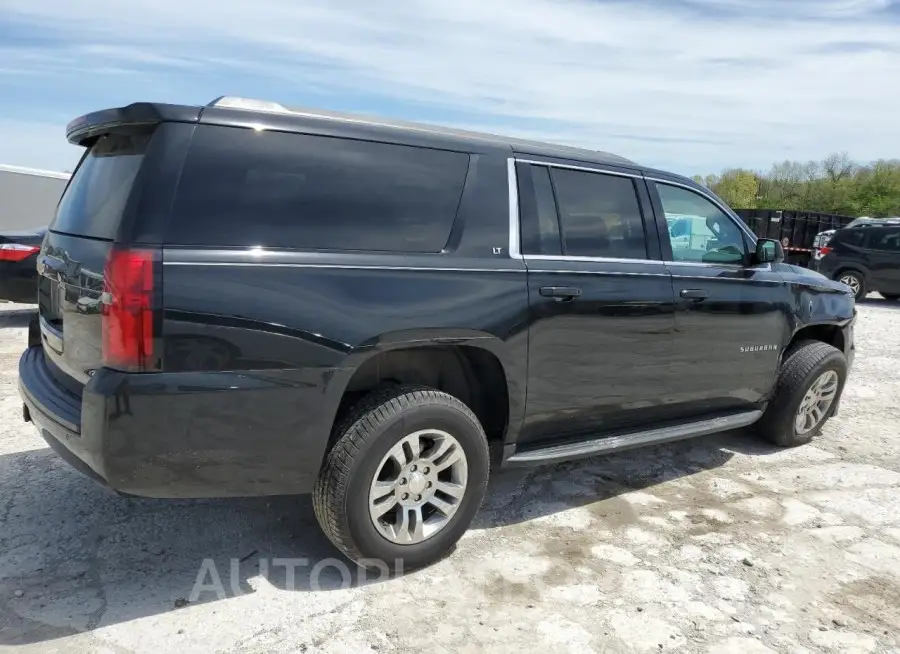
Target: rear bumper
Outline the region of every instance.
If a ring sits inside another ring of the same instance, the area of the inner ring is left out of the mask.
[[[47,442],[68,463],[90,477],[122,494],[170,498],[305,494],[312,491],[327,444],[332,416],[323,410],[325,381],[331,377],[328,370],[299,371],[276,379],[229,373],[186,373],[130,374],[100,368],[78,396],[58,383],[40,346],[27,349],[19,361],[19,387],[27,415]]]
[[[19,361],[19,390],[23,401],[25,419],[34,423],[39,433],[53,450],[75,468],[99,482],[106,483],[95,467],[97,462],[81,435],[81,398],[57,384],[50,374],[41,347],[32,347],[25,351]]]

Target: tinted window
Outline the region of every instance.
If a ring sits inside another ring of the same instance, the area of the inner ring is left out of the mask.
[[[146,133],[139,134],[103,136],[93,145],[74,174],[59,204],[52,230],[77,235],[108,239],[114,239],[144,155],[150,136]]]
[[[560,255],[562,253],[559,226],[553,189],[548,169],[543,166],[536,166],[520,163],[517,167],[519,174],[521,236],[522,234],[522,254]]]
[[[893,230],[879,230],[871,234],[871,243],[870,248],[878,250],[882,250],[894,252],[900,252],[900,228]]]
[[[846,244],[860,247],[864,245],[865,239],[867,234],[864,230],[859,229],[845,232],[841,232],[838,241]]]
[[[656,186],[665,214],[674,261],[740,264],[746,260],[746,248],[742,233],[737,224],[712,202],[699,194],[684,188],[658,183]]]
[[[571,256],[587,256],[646,259],[647,255],[642,216],[632,178],[564,169],[554,168],[552,174],[560,216],[565,254]]]
[[[179,187],[167,241],[172,244],[191,245],[260,246],[324,249],[420,252],[438,252],[445,246],[457,211],[468,167],[468,154],[317,136],[200,126],[195,134]]]

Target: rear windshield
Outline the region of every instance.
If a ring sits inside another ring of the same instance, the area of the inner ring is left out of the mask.
[[[103,135],[89,150],[74,175],[60,202],[52,229],[57,232],[103,239],[114,239],[135,179],[142,162],[147,143],[150,137],[149,133]]]

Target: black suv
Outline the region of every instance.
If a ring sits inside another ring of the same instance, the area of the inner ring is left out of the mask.
[[[900,299],[900,219],[840,229],[835,232],[829,242],[816,253],[816,269],[824,275],[848,285],[858,300],[871,291],[878,291],[885,299],[892,300]]]
[[[484,497],[490,467],[555,462],[758,424],[761,434],[783,447],[807,443],[836,409],[853,355],[854,301],[846,286],[785,262],[778,242],[758,240],[719,198],[686,178],[644,167],[610,154],[427,126],[284,108],[271,103],[223,97],[205,107],[141,104],[89,114],[68,125],[68,141],[86,148],[39,254],[39,307],[19,369],[24,415],[61,456],[93,478],[124,494],[170,498],[313,493],[317,519],[333,543],[355,561],[410,569],[433,561],[447,552],[466,530]]]

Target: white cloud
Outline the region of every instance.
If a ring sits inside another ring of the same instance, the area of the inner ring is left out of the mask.
[[[891,0],[689,0],[692,4],[714,9],[726,9],[735,11],[748,12],[753,14],[784,15],[819,18],[835,18],[856,17],[891,7]]]
[[[169,77],[202,76],[205,67],[234,72],[234,85],[243,87],[247,75],[269,81],[268,99],[289,102],[311,87],[341,93],[376,94],[412,104],[424,119],[434,110],[452,110],[468,116],[455,122],[468,126],[610,150],[640,161],[688,173],[714,170],[727,165],[767,166],[773,159],[818,158],[834,150],[848,150],[859,159],[896,156],[900,151],[896,114],[900,93],[900,23],[875,12],[888,8],[889,0],[719,0],[602,2],[583,0],[480,0],[387,2],[355,0],[329,4],[286,0],[220,0],[214,4],[176,0],[123,4],[117,0],[0,0],[4,13],[60,32],[73,43],[54,52],[4,47],[4,68],[81,72],[85,84],[104,84],[109,74],[124,70],[164,71]],[[154,78],[153,88],[135,84],[134,98],[178,102],[164,76]]]

